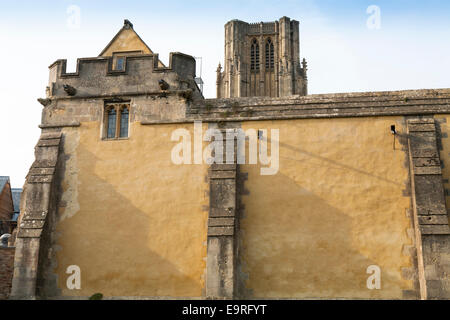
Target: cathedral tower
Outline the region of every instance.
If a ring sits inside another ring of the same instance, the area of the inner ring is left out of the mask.
[[[272,22],[248,23],[238,20],[229,21],[225,26],[225,60],[223,73],[220,63],[217,72],[217,98],[264,96],[277,97],[293,95],[307,95],[307,86],[306,63],[305,58],[300,64],[299,41],[299,22],[283,16],[279,21]]]

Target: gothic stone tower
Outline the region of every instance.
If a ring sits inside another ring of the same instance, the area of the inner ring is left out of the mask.
[[[222,73],[220,63],[217,72],[217,98],[264,96],[277,97],[293,95],[307,95],[307,86],[306,63],[305,58],[300,64],[299,41],[299,22],[283,16],[279,21],[264,23],[248,23],[238,20],[229,21],[225,26],[225,58],[224,69]]]

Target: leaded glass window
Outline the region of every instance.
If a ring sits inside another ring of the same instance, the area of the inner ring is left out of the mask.
[[[266,43],[265,48],[265,59],[266,57],[265,65],[266,69],[273,69],[274,67],[274,46],[270,38],[269,38]]]
[[[116,110],[113,108],[108,111],[107,128],[107,138],[115,138],[116,134]]]
[[[258,44],[256,39],[254,39],[252,40],[251,49],[251,57],[250,66],[252,71],[257,70],[259,70],[259,44]]]
[[[121,112],[120,123],[120,137],[128,137],[128,128],[129,112],[127,107],[124,107]]]
[[[118,57],[117,59],[116,66],[116,70],[123,70],[124,68],[124,57]]]

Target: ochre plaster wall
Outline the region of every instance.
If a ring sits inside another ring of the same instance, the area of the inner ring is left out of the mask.
[[[243,165],[240,170],[249,175],[244,187],[249,193],[241,198],[244,206],[241,222],[241,274],[247,294],[253,297],[282,298],[402,298],[403,290],[414,290],[414,281],[402,279],[402,268],[413,268],[413,260],[403,250],[414,243],[410,237],[412,225],[406,213],[410,205],[410,198],[404,196],[408,174],[406,155],[398,141],[394,150],[390,125],[395,124],[398,131],[405,132],[402,117],[319,119],[254,122],[245,122],[242,129],[279,129],[280,167],[277,175],[260,176],[260,165]],[[366,271],[371,264],[381,267],[381,290],[369,290],[365,284],[369,275]]]
[[[64,128],[65,173],[63,183],[62,206],[59,211],[59,221],[56,225],[57,240],[55,244],[58,284],[62,296],[89,296],[98,291],[106,296],[133,296],[198,297],[203,296],[206,251],[207,189],[207,165],[174,165],[171,160],[171,149],[176,143],[170,141],[172,131],[180,127],[190,130],[193,136],[193,125],[172,125],[142,126],[136,122],[130,126],[130,138],[126,140],[104,141],[100,139],[100,124],[96,122],[85,122],[78,128]],[[69,290],[66,286],[66,267],[77,264],[81,269],[81,290]]]

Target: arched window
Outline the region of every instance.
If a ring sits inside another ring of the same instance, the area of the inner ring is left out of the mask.
[[[259,45],[256,39],[254,39],[252,40],[251,49],[250,66],[252,71],[259,70]]]
[[[128,137],[128,128],[129,112],[127,107],[125,106],[124,106],[121,111],[120,122],[120,136],[121,138],[126,137]]]
[[[265,49],[265,55],[266,61],[265,65],[266,69],[271,70],[274,68],[274,46],[270,38],[268,38],[266,42]]]
[[[127,138],[129,134],[129,115],[130,109],[129,104],[119,103],[110,103],[105,106],[104,127],[104,139],[110,139]]]
[[[116,112],[115,108],[109,108],[107,112],[107,138],[115,138],[116,134]]]

